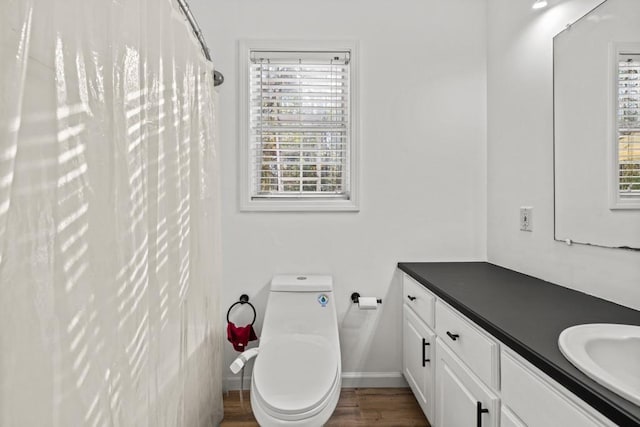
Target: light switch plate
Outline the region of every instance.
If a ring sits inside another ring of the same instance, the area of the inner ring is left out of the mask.
[[[533,211],[533,207],[520,207],[520,231],[527,231],[531,232],[533,224],[533,216],[532,218]]]

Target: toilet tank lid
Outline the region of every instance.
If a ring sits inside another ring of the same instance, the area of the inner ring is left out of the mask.
[[[314,275],[298,274],[296,275],[277,275],[272,278],[270,287],[271,291],[282,292],[312,292],[323,291],[327,292],[333,290],[333,280],[331,275]]]

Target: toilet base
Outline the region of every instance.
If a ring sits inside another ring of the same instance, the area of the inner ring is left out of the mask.
[[[269,414],[264,411],[259,402],[254,399],[254,394],[253,381],[251,388],[251,404],[253,413],[257,421],[261,427],[319,427],[325,424],[329,419],[333,413],[337,405],[339,399],[341,388],[341,379],[339,378],[336,382],[324,408],[319,412],[309,417],[293,421],[278,419]]]

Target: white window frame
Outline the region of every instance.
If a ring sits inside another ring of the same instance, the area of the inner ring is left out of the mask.
[[[358,46],[356,41],[332,41],[250,40],[240,40],[238,48],[238,68],[239,72],[238,93],[238,108],[240,145],[239,150],[239,183],[240,211],[359,211],[359,165],[360,161],[359,132],[359,100],[358,92],[359,75]],[[290,51],[335,51],[346,50],[350,51],[350,132],[349,136],[350,144],[348,161],[349,175],[348,187],[350,190],[347,199],[340,199],[309,197],[283,198],[252,198],[252,169],[250,165],[251,160],[249,147],[250,141],[249,92],[250,94],[249,81],[250,53],[255,50]]]
[[[610,79],[609,116],[609,180],[608,184],[609,192],[609,208],[612,210],[640,210],[640,200],[634,200],[624,199],[620,197],[619,186],[619,155],[618,122],[617,118],[618,110],[618,70],[619,64],[618,60],[620,54],[640,53],[640,43],[636,42],[612,42],[609,46]]]

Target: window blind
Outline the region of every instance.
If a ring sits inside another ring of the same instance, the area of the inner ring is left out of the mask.
[[[620,54],[618,65],[618,117],[617,121],[618,127],[618,188],[620,199],[640,199],[640,54]]]
[[[349,52],[301,51],[251,51],[249,65],[249,127],[249,151],[252,171],[251,198],[288,198],[323,197],[349,199],[350,118],[349,67]]]

